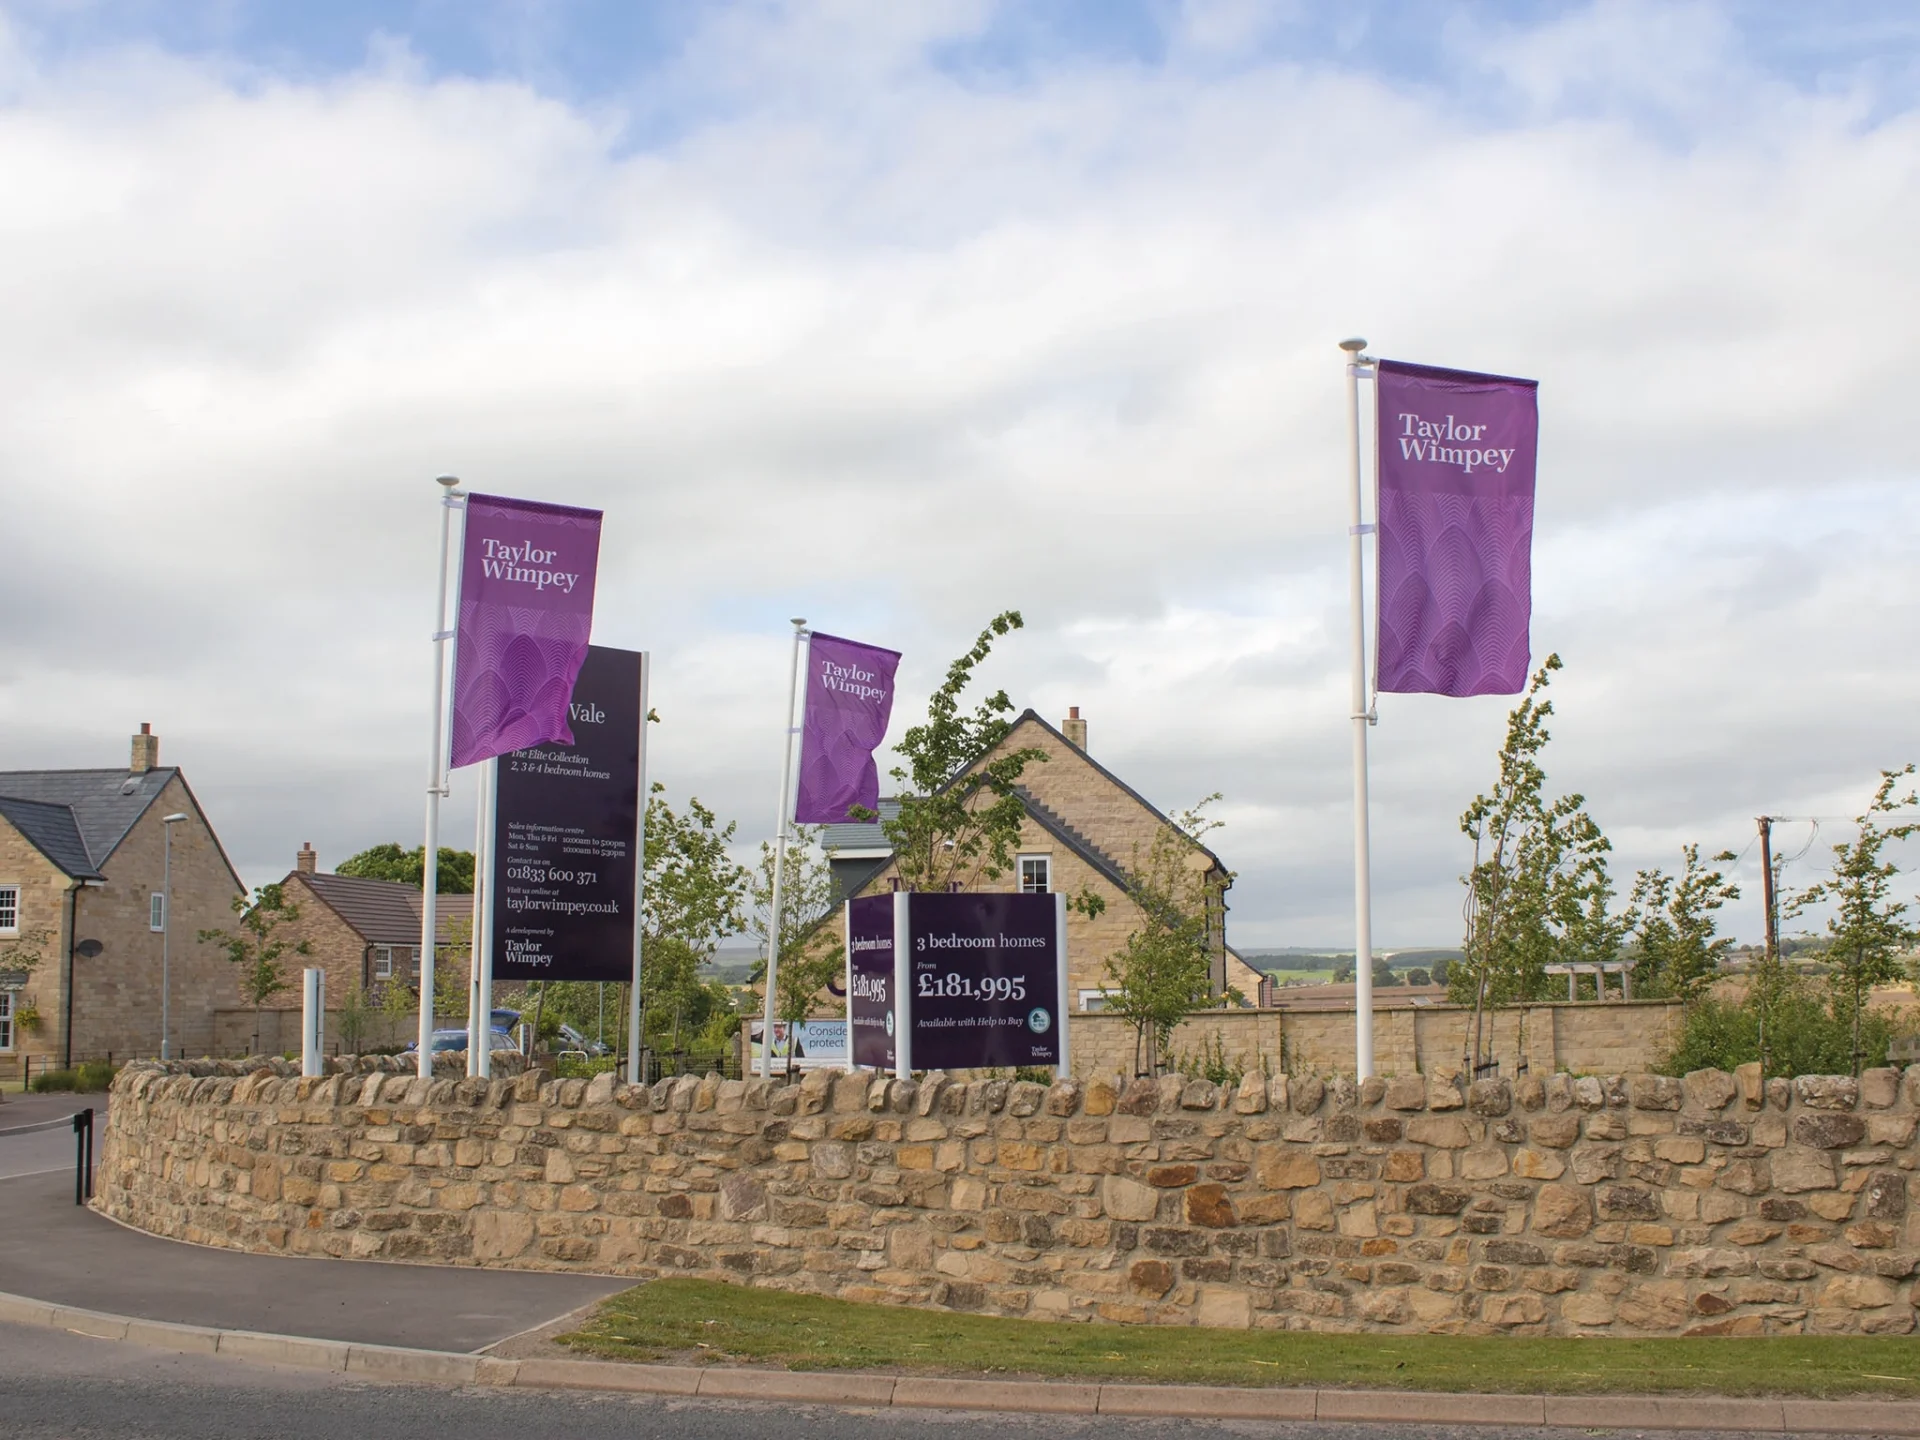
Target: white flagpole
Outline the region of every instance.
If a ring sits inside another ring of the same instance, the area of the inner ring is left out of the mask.
[[[1364,355],[1366,340],[1356,338],[1339,342],[1347,357],[1346,367],[1349,407],[1350,493],[1349,555],[1352,662],[1351,685],[1355,890],[1356,1079],[1366,1079],[1374,1074],[1369,819],[1368,729],[1375,719],[1369,707],[1366,652],[1364,580],[1364,536],[1369,528],[1364,524],[1360,426],[1359,381],[1363,374],[1371,378],[1371,360]]]
[[[795,711],[800,691],[800,654],[807,633],[803,616],[791,619],[794,631],[785,726],[782,777],[777,817],[770,907],[761,1077],[771,1079],[776,1010],[779,946],[785,851],[793,810],[792,777],[795,734],[804,722],[804,705],[800,705],[802,720],[796,724]]]
[[[643,1084],[642,1057],[644,1014],[642,995],[642,944],[644,928],[645,874],[645,830],[647,809],[650,796],[647,777],[647,730],[649,707],[650,652],[640,652],[638,811],[634,844],[635,892],[633,907],[633,957],[629,1001],[627,1081],[631,1084]]]
[[[423,858],[422,907],[422,937],[419,968],[420,1000],[417,1071],[421,1078],[432,1078],[433,1003],[437,920],[437,856],[439,845],[439,801],[449,792],[445,767],[446,647],[453,634],[447,627],[447,591],[452,513],[464,500],[457,477],[442,474],[436,481],[443,489],[435,622],[432,694],[431,737]]]
[[[475,852],[474,914],[472,928],[472,981],[469,1022],[468,1076],[489,1079],[491,1072],[491,1026],[494,945],[492,887],[497,830],[498,756],[494,756],[481,766]]]

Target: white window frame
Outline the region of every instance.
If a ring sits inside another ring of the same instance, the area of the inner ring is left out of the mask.
[[[151,933],[163,933],[167,927],[167,908],[168,898],[165,891],[155,891],[150,894],[149,903],[149,928]]]
[[[1110,997],[1104,989],[1080,989],[1078,993],[1078,1008],[1083,1013],[1097,1013],[1107,1010]]]
[[[0,1053],[12,1053],[15,1047],[15,991],[0,991]]]
[[[12,936],[19,934],[20,924],[21,888],[17,885],[0,885],[0,918],[11,914],[11,923],[6,923],[5,919],[0,919],[0,935]]]
[[[383,980],[391,979],[393,975],[393,965],[394,947],[389,945],[375,945],[373,949],[372,974],[374,979]]]
[[[1018,855],[1016,862],[1016,879],[1021,893],[1052,893],[1051,880],[1051,853],[1029,853]],[[1028,887],[1026,869],[1029,863],[1036,863],[1044,869],[1045,885],[1038,890]]]

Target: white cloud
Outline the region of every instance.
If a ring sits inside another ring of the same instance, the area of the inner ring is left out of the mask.
[[[133,49],[57,60],[0,33],[0,141],[11,188],[0,230],[0,467],[12,540],[0,578],[0,766],[113,763],[135,721],[154,720],[253,879],[277,873],[303,838],[333,857],[418,825],[435,474],[450,468],[480,488],[606,507],[599,635],[656,650],[659,778],[709,799],[753,841],[769,821],[788,614],[905,649],[903,695],[924,695],[989,613],[1017,604],[1032,628],[1004,645],[987,678],[1053,717],[1082,704],[1100,756],[1168,807],[1223,789],[1242,943],[1337,942],[1349,935],[1342,385],[1334,340],[1359,329],[1390,355],[1540,376],[1544,408],[1535,647],[1567,655],[1550,767],[1619,839],[1622,869],[1672,859],[1683,838],[1740,848],[1756,812],[1851,813],[1880,765],[1905,759],[1916,595],[1905,374],[1914,364],[1917,116],[1834,82],[1812,95],[1757,70],[1716,12],[1601,6],[1545,28],[1452,37],[1462,67],[1512,99],[1512,115],[1322,64],[1284,59],[1217,73],[1244,12],[1194,6],[1184,49],[1159,68],[1062,61],[1018,83],[970,87],[923,58],[982,19],[969,6],[743,10],[717,19],[632,108],[664,128],[511,84],[438,79],[390,44],[362,72],[314,80]],[[1489,777],[1506,705],[1386,697],[1374,739],[1379,938],[1391,945],[1457,934],[1458,810]]]

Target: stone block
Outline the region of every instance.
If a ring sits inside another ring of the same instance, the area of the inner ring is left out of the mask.
[[[1427,1102],[1427,1082],[1418,1075],[1395,1077],[1388,1081],[1383,1099],[1387,1108],[1402,1112],[1424,1110]]]
[[[1634,1109],[1648,1111],[1675,1111],[1681,1108],[1683,1096],[1682,1082],[1674,1077],[1646,1074],[1629,1076],[1627,1088],[1629,1102]]]
[[[1801,1105],[1811,1109],[1835,1111],[1856,1109],[1860,1096],[1860,1082],[1850,1076],[1799,1076],[1793,1082],[1793,1088]]]

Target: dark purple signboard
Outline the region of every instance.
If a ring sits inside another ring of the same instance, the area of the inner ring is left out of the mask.
[[[1060,944],[1057,897],[1050,894],[928,893],[910,896],[911,1063],[916,1070],[1058,1065],[1064,1018],[1059,976]]]
[[[850,1025],[850,1054],[852,1066],[891,1070],[895,1067],[898,1019],[895,991],[894,894],[885,894],[849,900],[847,912],[848,1006]]]
[[[495,858],[489,891],[494,939],[494,975],[501,980],[629,981],[632,976],[636,887],[636,831],[639,812],[641,655],[636,652],[590,646],[567,707],[575,744],[545,744],[504,754],[499,760]]]

